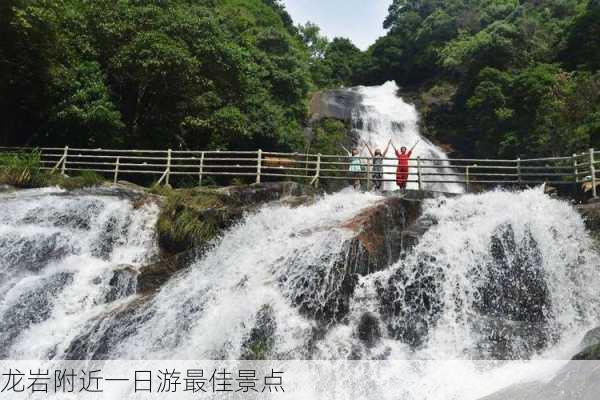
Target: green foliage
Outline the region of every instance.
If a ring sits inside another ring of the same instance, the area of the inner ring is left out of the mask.
[[[425,130],[439,141],[452,144],[461,154],[469,156],[501,156],[506,157],[548,155],[563,155],[600,145],[600,132],[598,124],[600,90],[598,68],[600,24],[600,3],[595,0],[552,0],[540,2],[509,0],[394,0],[384,24],[390,31],[371,47],[362,68],[370,73],[367,82],[374,83],[394,79],[401,85],[416,88],[422,93],[420,102]]]
[[[82,171],[75,176],[69,177],[47,171],[41,170],[40,152],[36,150],[29,152],[14,152],[0,153],[0,183],[22,188],[29,188],[51,186],[58,186],[67,190],[71,190],[101,185],[105,182],[104,178],[96,173],[91,171]]]
[[[0,18],[3,40],[0,46],[0,71],[3,77],[0,87],[0,144],[70,145],[111,147],[162,148],[166,147],[240,149],[262,147],[266,149],[300,149],[302,145],[302,124],[305,114],[307,93],[311,84],[308,54],[300,36],[282,5],[277,0],[171,0],[167,1],[107,0],[90,1],[84,0],[10,0],[0,5]]]
[[[41,163],[40,162],[40,154],[37,150],[32,152],[16,152],[0,153],[0,183],[18,187],[33,187],[39,179]]]
[[[343,121],[327,118],[322,120],[313,127],[313,135],[314,135],[310,144],[310,153],[315,154],[324,154],[328,155],[337,154],[340,152],[340,143],[350,148],[349,137],[349,128]]]
[[[320,28],[316,25],[309,22],[305,25],[299,25],[299,32],[303,41],[307,47],[310,55],[310,71],[314,85],[318,88],[330,88],[355,85],[359,82],[362,69],[365,62],[365,54],[353,44],[349,39],[336,37],[331,41],[320,33]]]
[[[211,218],[205,211],[209,209],[221,209],[226,203],[225,197],[215,191],[203,189],[181,189],[177,190],[167,189],[158,190],[155,188],[152,192],[166,197],[157,224],[157,229],[161,246],[173,252],[177,253],[209,241],[215,237],[222,226],[219,218]]]

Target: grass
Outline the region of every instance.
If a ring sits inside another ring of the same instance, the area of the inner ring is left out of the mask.
[[[224,209],[228,203],[225,196],[213,190],[207,189],[180,189],[176,190],[168,188],[154,186],[149,192],[165,196],[165,202],[157,223],[159,238],[161,247],[173,253],[184,251],[202,243],[206,243],[215,238],[227,219],[227,213]],[[211,214],[208,210],[215,210]]]
[[[19,188],[33,188],[51,186],[58,186],[67,190],[71,190],[97,186],[103,184],[106,180],[100,175],[91,171],[82,171],[76,175],[71,177],[66,177],[62,175],[42,170],[41,155],[37,149],[31,152],[16,152],[0,153],[0,184],[5,184]]]
[[[31,152],[14,152],[0,153],[0,183],[22,188],[32,187],[36,187],[40,179],[41,171],[40,151],[35,150]]]

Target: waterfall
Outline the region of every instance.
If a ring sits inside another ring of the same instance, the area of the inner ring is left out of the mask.
[[[417,243],[381,271],[360,276],[348,269],[356,232],[348,228],[348,222],[370,207],[380,206],[384,196],[347,189],[298,206],[279,202],[269,203],[250,213],[211,243],[208,250],[152,293],[136,294],[138,270],[158,257],[155,228],[159,210],[153,202],[143,202],[110,188],[68,193],[58,189],[28,190],[0,196],[0,350],[3,359],[38,360],[247,360],[252,359],[389,361],[398,375],[367,376],[377,380],[378,389],[356,383],[366,399],[477,399],[523,378],[553,373],[562,365],[528,366],[500,360],[563,360],[574,356],[585,331],[600,325],[600,258],[579,214],[568,203],[545,195],[539,187],[518,192],[499,191],[425,200],[419,221],[425,227]],[[392,134],[398,143],[412,143],[418,138],[416,110],[396,96],[396,85],[389,83],[377,88],[357,88],[363,99],[355,121],[361,137],[380,148]],[[443,152],[425,140],[415,154],[446,161]],[[355,387],[343,380],[360,374],[361,364],[339,375],[342,391]],[[443,191],[461,191],[460,186],[451,183],[434,186]],[[330,398],[352,398],[355,392],[345,392]],[[327,398],[319,393],[307,394],[305,398]],[[397,378],[403,379],[402,391],[398,393]],[[479,360],[491,360],[483,368]]]
[[[158,212],[157,205],[145,205],[135,208],[130,200],[116,197],[113,193],[66,193],[57,189],[20,191],[15,194],[0,196],[0,344],[2,358],[23,359],[42,359],[54,357],[63,346],[67,346],[86,321],[118,305],[121,300],[135,293],[137,267],[145,264],[157,254],[154,227]]]
[[[360,94],[361,102],[353,109],[352,116],[353,129],[358,133],[358,137],[369,144],[373,151],[378,148],[383,151],[389,139],[393,140],[397,147],[404,146],[410,149],[416,142],[420,141],[413,152],[412,159],[419,157],[436,161],[423,163],[430,166],[449,166],[446,154],[439,148],[423,137],[419,133],[418,121],[419,117],[414,105],[406,103],[398,94],[399,89],[395,82],[391,81],[380,86],[366,87],[359,87],[352,89]],[[462,184],[446,182],[436,182],[434,183],[424,183],[422,188],[450,193],[463,193]],[[442,181],[463,180],[460,176],[429,175],[436,173],[449,173],[453,170],[446,168],[428,168],[423,171],[423,178],[435,181]],[[388,160],[384,168],[385,174],[385,179],[395,179],[396,163]],[[386,189],[393,190],[397,188],[394,182],[385,182]],[[417,183],[410,183],[406,186],[410,189],[417,189]],[[386,157],[396,158],[391,147]],[[414,175],[408,179],[417,179]],[[361,155],[368,156],[367,151]]]
[[[491,364],[482,370],[476,360],[551,360],[572,357],[584,332],[599,324],[600,308],[596,290],[600,285],[600,259],[579,215],[568,203],[548,197],[538,189],[515,192],[494,192],[425,201],[421,218],[432,222],[415,247],[387,269],[361,277],[345,270],[348,243],[356,234],[344,225],[357,214],[383,200],[381,196],[349,189],[297,207],[279,203],[267,204],[230,229],[204,254],[152,295],[135,295],[135,270],[155,256],[153,227],[156,221],[157,206],[137,205],[127,198],[101,193],[74,194],[57,191],[27,191],[0,198],[0,243],[2,280],[0,334],[4,359],[243,359],[259,357],[288,360],[435,360],[416,369],[401,366],[406,399],[473,398],[517,380],[524,368],[510,363]],[[454,383],[435,361],[464,360],[451,369],[462,378]],[[389,382],[383,382],[379,398],[394,398]]]

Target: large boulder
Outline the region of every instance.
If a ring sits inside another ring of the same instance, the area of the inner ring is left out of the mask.
[[[542,258],[538,245],[530,232],[526,231],[521,239],[517,239],[512,226],[503,225],[498,227],[492,237],[490,248],[491,261],[482,268],[483,274],[478,291],[478,300],[474,305],[481,315],[479,328],[485,337],[482,343],[483,356],[490,356],[503,359],[521,358],[543,348],[553,339],[548,324],[552,317],[552,306],[549,292],[544,275]]]
[[[174,190],[168,194],[161,209],[158,225],[159,244],[163,253],[170,256],[204,245],[216,238],[224,231],[241,219],[247,211],[251,211],[268,202],[292,198],[296,196],[313,196],[316,192],[314,188],[294,182],[269,182],[265,183],[212,189],[202,188]]]
[[[359,92],[351,89],[337,89],[315,93],[312,97],[309,106],[309,113],[310,117],[309,124],[315,123],[325,118],[331,118],[347,122],[352,121],[353,112],[361,103],[362,97]]]
[[[587,332],[580,346],[584,350],[582,350],[573,357],[573,360],[584,360],[588,361],[593,360],[600,360],[600,327],[599,327]]]
[[[168,257],[163,257],[158,262],[142,267],[137,276],[137,292],[141,294],[147,294],[157,290],[175,274],[187,267],[203,253],[204,249],[199,248],[190,250]]]
[[[158,222],[158,240],[161,251],[161,257],[159,261],[140,269],[137,287],[138,293],[146,293],[156,290],[168,280],[171,276],[187,267],[218,241],[219,237],[228,229],[243,218],[245,214],[269,202],[277,201],[293,206],[303,204],[311,200],[317,192],[313,187],[295,182],[266,182],[266,183],[210,189],[203,188],[171,190],[161,202],[161,212]]]
[[[418,230],[416,222],[421,208],[421,202],[411,201],[398,197],[387,197],[373,206],[366,209],[353,218],[341,224],[341,228],[351,231],[352,235],[344,242],[339,251],[321,257],[311,265],[306,266],[307,257],[302,253],[291,255],[283,261],[280,281],[282,289],[291,302],[305,315],[316,320],[321,324],[327,326],[343,321],[349,312],[350,302],[360,277],[382,270],[397,262],[401,257],[402,252],[415,243],[414,236]],[[405,240],[408,231],[411,240]],[[299,269],[303,274],[296,274]]]
[[[348,273],[357,273],[361,275],[366,275],[383,269],[397,261],[402,253],[415,244],[420,230],[415,224],[421,211],[421,203],[416,201],[409,201],[399,197],[389,197],[374,206],[367,209],[341,226],[355,231],[356,235],[348,244],[348,250],[345,263]]]

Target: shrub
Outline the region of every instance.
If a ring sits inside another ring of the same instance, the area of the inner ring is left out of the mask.
[[[40,166],[41,168],[40,153],[37,149],[31,152],[9,152],[0,154],[0,183],[6,184],[18,187],[31,187],[36,186],[40,176]]]

